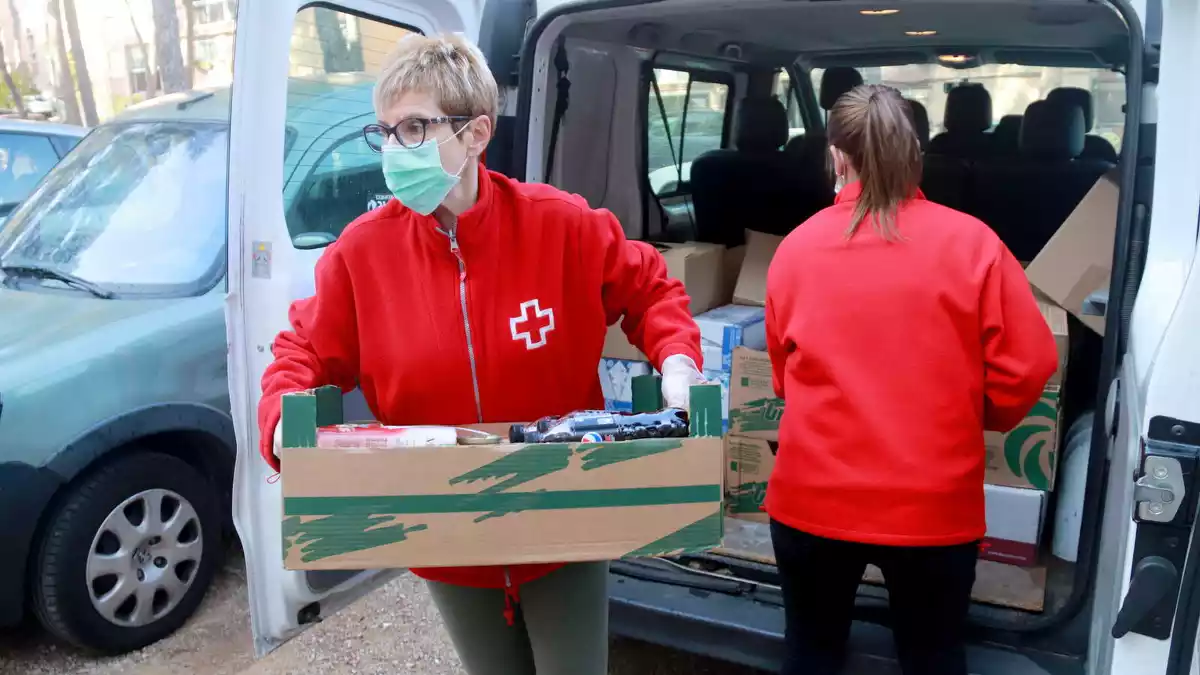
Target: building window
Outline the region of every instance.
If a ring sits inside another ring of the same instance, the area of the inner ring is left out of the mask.
[[[236,0],[192,0],[195,11],[195,19],[198,24],[207,24],[235,20],[235,6]]]
[[[146,55],[141,45],[129,45],[124,48],[128,73],[130,90],[132,94],[149,92],[151,85],[151,75],[146,60]]]

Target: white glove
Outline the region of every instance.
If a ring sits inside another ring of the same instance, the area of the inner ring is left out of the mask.
[[[661,366],[662,380],[662,394],[666,407],[688,409],[690,401],[690,390],[691,386],[707,382],[692,359],[684,354],[676,354],[666,358]]]

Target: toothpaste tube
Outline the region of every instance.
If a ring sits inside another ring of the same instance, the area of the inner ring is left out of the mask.
[[[432,426],[389,426],[376,423],[366,424],[343,424],[317,428],[317,447],[328,449],[388,449],[425,446],[454,445],[458,443],[458,432],[454,427]]]

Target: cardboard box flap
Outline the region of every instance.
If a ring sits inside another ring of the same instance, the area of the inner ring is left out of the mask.
[[[783,237],[747,230],[744,258],[735,288],[733,300],[735,304],[765,306],[767,272],[776,250],[783,241]]]
[[[1104,317],[1084,314],[1084,302],[1092,292],[1108,289],[1116,230],[1117,209],[1119,194],[1120,169],[1114,169],[1100,178],[1026,269],[1027,276],[1032,285],[1101,336],[1104,331]]]

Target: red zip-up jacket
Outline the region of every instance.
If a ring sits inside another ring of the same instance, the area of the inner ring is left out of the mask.
[[[861,186],[852,182],[838,196],[834,205],[814,215],[784,240],[770,265],[767,283],[767,335],[776,393],[785,400],[776,465],[768,483],[766,510],[776,521],[816,536],[870,544],[910,546],[958,545],[982,538],[986,530],[983,486],[985,466],[984,430],[1008,431],[1021,421],[1036,402],[1058,364],[1056,344],[1020,265],[999,239],[982,221],[918,197],[903,204],[896,218],[902,241],[885,242],[866,220],[850,240],[845,237]]]
[[[623,331],[658,367],[670,355],[683,354],[700,364],[700,338],[682,282],[667,278],[665,260],[652,245],[626,240],[620,222],[607,210],[592,210],[582,198],[545,185],[518,182],[480,167],[478,202],[458,218],[456,227],[446,230],[431,216],[419,216],[395,200],[355,220],[324,252],[316,267],[316,296],[293,303],[289,316],[292,330],[280,333],[272,347],[275,358],[263,377],[259,417],[262,456],[278,469],[272,446],[283,394],[332,383],[347,391],[359,386],[378,421],[393,425],[453,425],[528,421],[578,410],[604,408],[597,370],[607,327],[624,316]],[[422,577],[459,585],[510,589],[558,568],[557,564],[525,566],[413,570]]]

